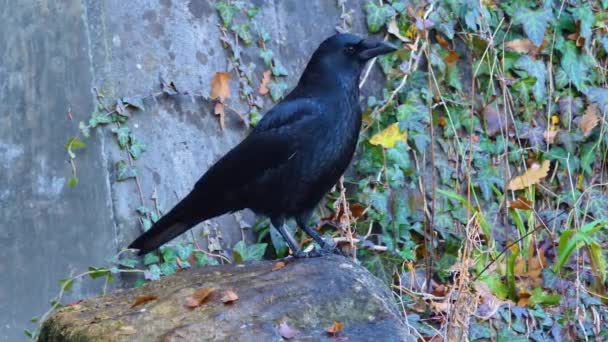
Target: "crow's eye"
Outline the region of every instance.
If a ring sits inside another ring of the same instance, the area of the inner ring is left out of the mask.
[[[348,46],[347,48],[346,46],[346,51],[350,54],[354,54],[355,50],[355,47],[353,46]]]

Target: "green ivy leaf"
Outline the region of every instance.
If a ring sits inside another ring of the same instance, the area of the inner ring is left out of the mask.
[[[215,6],[216,9],[219,13],[223,23],[224,27],[230,27],[232,20],[234,16],[239,10],[235,5],[233,5],[226,1],[219,1]]]
[[[112,122],[112,117],[96,110],[92,114],[90,119],[89,120],[89,126],[90,128],[94,128],[98,126],[98,125],[102,125],[107,124]]]
[[[167,276],[174,274],[177,270],[177,265],[174,263],[165,262],[160,265],[160,271],[162,275]]]
[[[265,49],[260,49],[259,55],[263,60],[265,64],[267,67],[271,67],[272,65],[272,61],[274,54],[271,50]]]
[[[492,196],[492,186],[494,185],[500,187],[502,187],[504,181],[501,176],[499,170],[494,166],[489,158],[475,158],[474,163],[477,170],[476,174],[474,175],[475,183],[480,189],[484,200],[490,200]]]
[[[236,262],[257,261],[261,260],[266,250],[267,244],[263,243],[254,244],[247,246],[243,240],[240,240],[233,248],[233,256]]]
[[[544,102],[546,97],[546,78],[547,72],[544,63],[533,59],[529,55],[525,55],[519,58],[515,64],[516,68],[526,71],[529,76],[535,77],[535,82],[532,89],[535,99],[540,103]]]
[[[151,253],[147,253],[144,257],[143,262],[145,266],[149,266],[149,265],[158,263],[160,262],[160,258],[156,255],[157,254],[153,252]]]
[[[272,72],[273,76],[277,76],[275,77],[282,76],[288,76],[288,72],[287,70],[281,62],[275,59],[273,62]]]
[[[276,102],[280,100],[282,98],[289,87],[288,84],[282,81],[273,81],[269,82],[268,87],[270,91],[271,98]]]
[[[138,140],[132,135],[130,137],[130,143],[128,147],[128,150],[131,155],[134,159],[137,159],[142,155],[140,154],[146,150],[146,145],[142,143]]]
[[[391,6],[387,5],[378,6],[378,5],[375,1],[371,1],[366,3],[364,8],[366,13],[366,18],[369,32],[374,33],[378,32],[395,14],[395,10]]]
[[[117,175],[117,180],[119,181],[123,181],[130,178],[134,178],[137,177],[137,171],[135,167],[129,165],[126,161],[122,160],[117,162],[116,161]]]
[[[252,36],[250,31],[250,27],[248,23],[243,23],[243,24],[232,26],[232,29],[245,44],[248,45],[250,44],[252,40]]]
[[[567,81],[572,83],[580,92],[585,92],[587,88],[587,83],[590,78],[589,71],[589,67],[586,62],[586,60],[581,57],[574,42],[569,41],[559,45],[562,53],[562,57],[560,62],[561,68],[566,75],[556,75],[556,84],[559,85],[564,86],[564,82],[562,78],[565,76]]]
[[[579,36],[585,39],[585,50],[588,50],[592,40],[591,38],[592,34],[592,27],[595,21],[595,17],[593,12],[588,3],[582,3],[576,6],[571,7],[570,11],[573,15],[574,19],[579,21],[580,25]]]
[[[587,91],[586,95],[587,95],[589,101],[597,106],[599,110],[603,113],[608,113],[608,89],[604,88],[594,87],[590,87]]]
[[[539,46],[541,45],[544,39],[545,32],[549,23],[553,18],[552,13],[548,9],[533,10],[526,8],[522,8],[517,13],[515,17],[515,24],[522,24],[526,35],[534,45]]]
[[[129,128],[124,126],[120,126],[122,127],[115,127],[110,130],[116,135],[120,148],[123,149],[128,145],[131,132]]]

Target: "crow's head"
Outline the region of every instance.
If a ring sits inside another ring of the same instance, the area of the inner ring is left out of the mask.
[[[302,76],[312,76],[317,78],[322,75],[335,74],[349,78],[359,76],[367,61],[379,55],[385,54],[397,50],[395,46],[389,43],[369,38],[365,39],[353,34],[344,33],[342,34],[336,34],[324,40],[313,54],[306,70]],[[312,75],[305,75],[308,73]]]

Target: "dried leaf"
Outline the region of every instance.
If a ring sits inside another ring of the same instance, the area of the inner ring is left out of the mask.
[[[410,42],[410,40],[406,37],[401,34],[397,24],[396,20],[391,20],[388,25],[388,33],[392,34],[402,41],[405,42]]]
[[[550,164],[549,160],[545,160],[541,165],[535,164],[524,173],[523,175],[516,177],[509,182],[507,186],[507,190],[520,190],[531,186],[537,183],[541,180],[547,176],[549,170]]]
[[[508,202],[508,206],[509,208],[525,210],[531,210],[532,208],[532,202],[524,197],[519,196],[515,201],[510,201]]]
[[[507,128],[507,117],[501,113],[496,104],[490,104],[485,107],[483,112],[486,123],[487,129],[487,134],[490,136],[494,136]]]
[[[550,130],[546,130],[543,134],[543,136],[545,140],[548,144],[553,144],[555,143],[555,139],[559,131],[560,130],[551,129]]]
[[[199,306],[204,303],[215,290],[214,288],[198,288],[192,295],[187,297],[186,300],[186,306],[190,308],[195,308]]]
[[[528,276],[535,278],[539,278],[541,274],[543,268],[547,266],[547,263],[545,255],[543,249],[538,249],[538,255],[535,256],[531,258],[528,262]],[[533,247],[532,244],[531,247]]]
[[[300,333],[299,331],[290,327],[286,322],[283,322],[279,324],[278,331],[281,336],[282,337],[286,339],[290,339],[296,336]]]
[[[218,101],[218,102],[215,103],[214,110],[214,114],[217,116],[219,116],[219,120],[221,129],[224,130],[225,126],[224,120],[225,116],[225,107],[223,103]]]
[[[239,299],[238,295],[233,291],[231,290],[226,290],[225,292],[224,290],[221,300],[224,304],[229,304],[233,303]]]
[[[332,325],[324,330],[331,335],[335,335],[342,331],[344,327],[344,324],[340,322],[336,321],[334,321]]]
[[[451,304],[451,303],[447,301],[445,302],[436,302],[432,301],[431,304],[432,310],[435,312],[449,312]]]
[[[230,97],[230,87],[229,83],[231,76],[231,74],[227,72],[216,72],[212,79],[211,84],[211,99],[216,100],[216,99],[222,102],[226,99]]]
[[[445,57],[444,56],[444,61],[449,64],[452,63],[456,62],[459,59],[460,55],[454,50],[449,50],[449,54]]]
[[[505,43],[505,48],[506,48],[513,51],[524,54],[527,54],[532,51],[536,51],[537,47],[528,39],[516,39]]]
[[[144,304],[151,301],[159,299],[158,298],[158,296],[154,295],[144,295],[136,298],[134,302],[131,306],[131,308],[135,308],[136,307]]]
[[[435,37],[439,45],[448,50],[452,50],[451,49],[447,40],[442,36],[438,34],[436,34]]]
[[[353,217],[353,218],[357,219],[363,216],[364,213],[366,209],[367,208],[362,205],[357,203],[351,203],[349,208]]]
[[[260,95],[266,95],[270,91],[268,87],[268,83],[270,82],[271,78],[271,72],[272,71],[268,70],[263,73],[263,77],[259,87],[258,91]]]
[[[281,269],[285,267],[286,266],[286,262],[282,261],[278,261],[280,262],[275,263],[272,269],[272,271],[276,271]]]
[[[372,145],[379,145],[385,148],[393,148],[398,141],[406,141],[407,137],[407,133],[400,130],[398,123],[394,123],[375,135],[369,140]]]
[[[593,105],[590,105],[585,112],[580,121],[579,126],[583,132],[585,136],[589,135],[593,128],[597,126],[599,122],[600,118],[597,114],[597,106]]]

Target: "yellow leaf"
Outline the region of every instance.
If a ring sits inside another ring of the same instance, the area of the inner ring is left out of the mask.
[[[375,135],[369,140],[372,145],[379,145],[385,148],[393,148],[398,141],[406,141],[407,137],[407,132],[401,132],[400,128],[398,123],[394,123]]]
[[[507,190],[520,190],[531,186],[537,183],[541,180],[547,176],[549,170],[550,164],[549,160],[545,160],[541,165],[535,164],[524,173],[523,175],[516,177],[509,182],[507,186]]]
[[[230,88],[229,83],[231,76],[231,74],[227,72],[216,72],[213,77],[211,83],[211,99],[214,100],[218,99],[221,102],[230,97]]]

